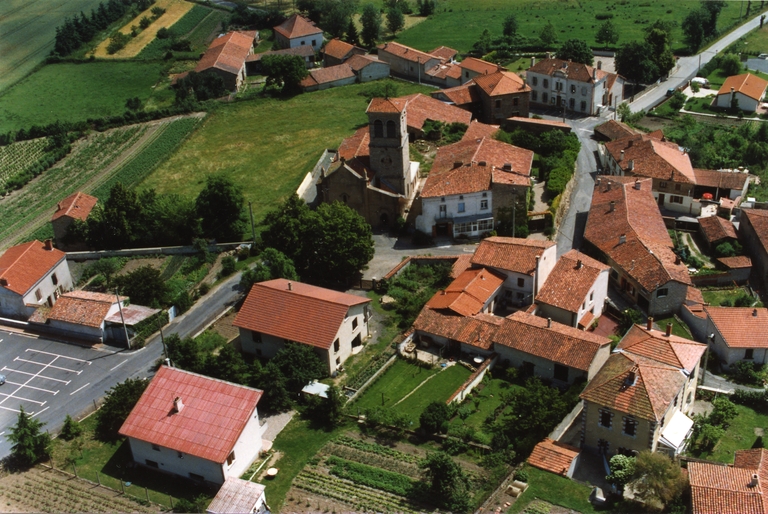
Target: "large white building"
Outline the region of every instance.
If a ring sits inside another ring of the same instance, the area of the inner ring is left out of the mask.
[[[315,51],[320,50],[323,44],[323,31],[314,25],[314,23],[298,14],[294,14],[281,24],[273,28],[274,32],[275,40],[282,49],[293,48],[304,46],[311,46]]]

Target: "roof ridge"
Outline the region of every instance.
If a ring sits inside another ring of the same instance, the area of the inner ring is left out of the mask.
[[[190,371],[180,368],[174,367],[170,367],[164,364],[162,364],[160,369],[166,368],[166,369],[202,378],[235,387],[249,390],[257,392],[264,393],[263,390],[248,386],[212,377]]]

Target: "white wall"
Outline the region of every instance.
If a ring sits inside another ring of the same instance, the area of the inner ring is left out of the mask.
[[[416,219],[416,228],[421,231],[430,235],[440,213],[440,205],[446,205],[446,221],[453,222],[454,218],[479,215],[485,215],[489,218],[493,218],[493,213],[492,192],[490,191],[471,193],[460,195],[450,195],[443,197],[436,197],[422,198],[422,214]],[[487,200],[487,208],[481,210],[481,202]],[[459,213],[459,205],[464,203],[464,211]],[[446,199],[443,202],[441,198]]]
[[[151,443],[128,437],[134,460],[138,464],[146,466],[146,459],[158,463],[159,470],[188,478],[190,472],[204,477],[206,481],[218,484],[222,484],[225,478],[222,465],[218,463],[187,454],[182,454],[183,458],[179,458],[179,453],[175,450],[159,446],[159,450],[153,450]]]
[[[70,291],[72,287],[72,280],[66,259],[62,258],[56,266],[45,275],[22,296],[0,286],[0,315],[7,317],[26,319],[34,312],[34,308],[25,305],[41,306],[50,300],[51,304],[55,304],[56,298],[54,294],[58,289],[59,293]],[[57,284],[52,283],[54,273],[57,279]],[[37,290],[39,290],[41,299],[37,299]]]
[[[258,412],[257,408],[254,411],[233,448],[235,455],[235,459],[231,465],[227,465],[226,461],[223,465],[226,476],[238,477],[242,475],[259,455],[262,449],[262,436],[267,428],[267,423],[260,427]]]
[[[359,82],[366,82],[380,79],[388,77],[390,73],[390,65],[384,62],[374,62],[361,69],[358,73]]]
[[[738,101],[738,108],[744,111],[754,112],[759,105],[758,101],[747,96],[737,91],[735,94]],[[717,96],[716,105],[718,107],[727,108],[731,108],[731,92],[725,93]]]
[[[306,45],[312,46],[315,51],[319,50],[322,46],[324,40],[322,33],[314,34],[302,37],[294,38],[289,41],[289,48],[293,48]]]

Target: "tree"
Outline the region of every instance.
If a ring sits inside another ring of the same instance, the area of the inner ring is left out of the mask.
[[[265,86],[265,91],[274,90],[284,95],[295,94],[301,91],[300,83],[308,74],[304,60],[301,56],[291,55],[266,55],[261,60],[263,73],[266,77]]]
[[[165,346],[167,350],[167,356],[175,367],[196,373],[202,374],[205,370],[206,363],[205,362],[206,357],[202,352],[199,345],[189,336],[182,339],[176,333],[165,337]]]
[[[678,110],[682,109],[687,99],[686,95],[680,91],[676,91],[669,100],[669,104],[673,109]]]
[[[380,30],[382,21],[381,14],[378,8],[371,3],[364,5],[361,17],[362,28],[361,37],[364,45],[369,48],[375,46],[380,37]]]
[[[621,318],[617,327],[618,334],[624,335],[633,325],[638,324],[642,324],[644,319],[643,314],[639,310],[634,308],[623,310]]]
[[[636,458],[620,454],[617,454],[610,458],[609,464],[610,474],[606,478],[607,481],[621,489],[634,478],[636,470]]]
[[[679,496],[684,490],[686,481],[682,474],[680,466],[664,454],[651,452],[646,450],[639,453],[636,459],[636,478],[631,484],[636,497],[647,503],[666,505]]]
[[[633,41],[623,45],[616,51],[615,60],[616,71],[634,83],[646,83],[653,82],[659,75],[659,71],[651,55],[652,51],[650,45],[646,42]]]
[[[594,61],[592,51],[586,43],[585,41],[578,39],[569,39],[563,43],[556,53],[556,57],[559,59],[580,63],[592,66]]]
[[[425,17],[429,16],[435,12],[436,6],[436,0],[417,0],[417,7],[420,15]]]
[[[266,248],[258,257],[259,261],[254,267],[243,271],[240,282],[241,289],[247,294],[250,290],[253,284],[278,278],[282,278],[290,280],[300,280],[296,272],[293,262],[281,252],[273,248]]]
[[[294,393],[300,392],[303,387],[313,380],[324,378],[327,374],[327,367],[320,359],[311,346],[299,343],[295,343],[291,342],[282,347],[271,360],[269,364],[273,364],[285,378],[287,390]]]
[[[617,113],[621,121],[624,122],[632,115],[631,109],[627,102],[622,102],[617,108]]]
[[[286,378],[275,364],[271,361],[263,368],[257,359],[254,363],[254,369],[252,372],[251,385],[264,391],[263,399],[260,405],[264,404],[264,410],[272,412],[284,412],[290,410],[292,406],[291,396],[287,388]]]
[[[469,479],[458,464],[452,460],[449,455],[441,451],[427,453],[427,457],[419,465],[429,485],[429,489],[432,496],[445,509],[455,512],[463,512],[469,510]]]
[[[222,175],[216,176],[207,176],[206,185],[196,198],[195,207],[197,215],[201,220],[202,229],[205,236],[215,238],[219,241],[234,241],[241,240],[246,228],[244,206],[245,201],[240,187],[228,178]]]
[[[731,53],[727,53],[720,58],[719,62],[719,66],[727,76],[737,75],[742,72],[743,67],[738,55]]]
[[[191,71],[187,76],[177,81],[174,87],[176,103],[181,104],[188,100],[204,101],[210,99],[222,97],[227,93],[227,88],[222,77],[214,72],[206,71],[199,73]]]
[[[20,405],[16,425],[13,426],[10,433],[5,437],[13,444],[11,448],[11,455],[20,466],[26,467],[31,466],[40,460],[50,455],[51,451],[51,437],[47,432],[43,432],[42,428],[45,424],[33,418],[25,413],[22,405]]]
[[[315,2],[320,8],[322,13],[320,22],[323,29],[334,37],[342,37],[348,28],[353,15],[357,9],[357,0],[324,0],[326,1]]]
[[[657,69],[658,75],[665,75],[674,67],[675,63],[674,55],[671,49],[671,41],[669,33],[661,28],[652,28],[647,34],[645,40],[651,50],[651,58]]]
[[[96,425],[95,432],[97,437],[103,441],[111,441],[117,439],[119,430],[149,384],[149,380],[145,379],[129,379],[117,384],[107,391],[102,405],[96,414]]]
[[[393,7],[388,10],[386,16],[387,20],[387,27],[390,32],[394,35],[403,29],[405,25],[405,19],[403,14],[399,7]]]
[[[487,54],[490,50],[491,45],[492,41],[490,33],[488,29],[484,29],[478,41],[473,44],[473,50],[482,55]]]
[[[729,400],[726,396],[718,396],[712,401],[713,409],[707,417],[707,422],[713,425],[728,428],[731,422],[738,414],[735,404]]]
[[[549,20],[539,33],[539,37],[544,45],[550,48],[557,40],[556,30],[553,24]]]
[[[504,19],[503,24],[503,35],[506,37],[513,37],[517,34],[518,28],[518,23],[515,14],[510,14]]]
[[[148,306],[158,306],[164,303],[167,299],[169,288],[160,271],[149,265],[145,265],[129,273],[120,276],[115,279],[115,283],[121,295],[128,296],[133,304]]]
[[[64,440],[69,441],[76,438],[82,433],[82,429],[81,425],[77,422],[67,413],[64,424],[59,434],[59,437]]]
[[[345,34],[345,41],[350,44],[356,46],[360,46],[360,37],[354,20],[350,17],[348,25]]]
[[[604,22],[599,28],[595,38],[596,42],[602,44],[609,45],[613,45],[617,43],[619,39],[620,35],[618,30],[615,26],[610,19]]]
[[[689,48],[692,52],[696,52],[701,46],[705,37],[705,24],[707,21],[707,13],[700,9],[694,9],[685,17],[681,25],[682,30],[684,35],[684,39]]]
[[[116,257],[102,257],[90,266],[90,270],[95,274],[100,274],[104,276],[106,289],[109,289],[111,284],[111,280],[115,273],[117,273],[122,267],[122,263],[120,259]]]
[[[439,433],[446,433],[448,428],[448,424],[451,414],[450,409],[444,402],[434,401],[427,406],[421,414],[419,419],[421,428],[430,434]]]
[[[702,2],[702,12],[704,20],[703,26],[705,37],[711,37],[717,35],[717,20],[721,11],[725,5],[724,0],[706,0]]]

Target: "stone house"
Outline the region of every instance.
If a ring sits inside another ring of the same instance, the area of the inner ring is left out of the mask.
[[[309,75],[302,80],[300,84],[304,91],[308,92],[320,90],[352,84],[356,82],[357,76],[349,65],[345,63],[337,65],[310,70]]]
[[[743,209],[740,221],[738,234],[745,248],[751,256],[753,268],[763,285],[768,285],[768,210],[752,209]]]
[[[98,201],[95,197],[86,194],[81,192],[77,192],[70,195],[58,202],[56,210],[50,220],[53,230],[55,243],[58,248],[73,250],[84,250],[86,247],[83,241],[67,245],[64,241],[70,226],[76,220],[85,222]]]
[[[260,423],[257,408],[262,391],[162,365],[119,430],[119,434],[127,438],[134,461],[138,465],[187,478],[197,482],[221,485],[230,477],[240,477],[262,451],[262,437],[268,425]]]
[[[346,62],[351,68],[357,77],[357,81],[363,83],[388,77],[390,74],[390,69],[389,64],[379,60],[375,56],[365,55],[352,55]]]
[[[743,111],[750,112],[755,112],[758,108],[765,95],[768,85],[768,81],[749,73],[745,73],[739,75],[728,77],[723,84],[717,93],[714,105],[719,108],[728,109],[735,107]]]
[[[738,240],[738,236],[735,228],[732,222],[717,216],[703,217],[698,219],[699,223],[699,232],[708,248],[710,252],[714,252],[718,245],[725,243],[730,243],[732,244]]]
[[[365,49],[347,43],[337,38],[334,38],[326,44],[322,51],[325,67],[336,66],[344,63],[350,58],[355,55],[362,55],[366,54]]]
[[[242,351],[263,358],[271,358],[290,341],[311,346],[326,365],[329,374],[334,374],[352,353],[352,348],[359,346],[370,336],[368,327],[370,299],[284,279],[277,279],[254,284],[233,324],[239,328]]]
[[[400,44],[396,42],[388,42],[378,46],[378,59],[390,65],[390,70],[392,75],[416,80],[420,82],[425,81],[429,81],[430,77],[427,75],[427,71],[438,66],[446,61],[444,57],[432,55]]]
[[[479,120],[487,124],[500,124],[510,117],[528,117],[531,88],[518,75],[505,71],[500,70],[487,74],[479,74],[462,85],[430,93],[433,97],[453,104],[474,113]]]
[[[10,318],[27,320],[39,306],[46,305],[53,307],[61,294],[72,289],[73,284],[65,253],[53,247],[51,239],[42,243],[36,240],[9,248],[0,258],[0,316]]]
[[[258,31],[233,31],[219,37],[212,42],[194,69],[196,73],[209,72],[219,75],[223,80],[226,87],[229,91],[235,91],[239,89],[246,76],[246,60],[253,52],[254,43],[258,40]]]
[[[273,28],[275,40],[281,48],[293,48],[301,46],[310,46],[315,52],[321,49],[324,40],[323,37],[323,31],[319,28],[310,20],[298,14],[294,14],[281,24]]]

